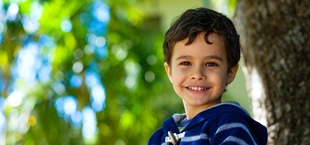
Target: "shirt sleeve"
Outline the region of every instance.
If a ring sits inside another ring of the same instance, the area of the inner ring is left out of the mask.
[[[162,129],[158,129],[150,138],[148,142],[148,145],[161,145],[163,143],[164,133],[163,129],[161,128]]]

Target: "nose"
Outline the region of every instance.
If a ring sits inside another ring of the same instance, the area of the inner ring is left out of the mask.
[[[206,76],[204,72],[204,69],[199,67],[199,68],[194,69],[191,76],[191,79],[200,80],[205,80],[206,78]]]

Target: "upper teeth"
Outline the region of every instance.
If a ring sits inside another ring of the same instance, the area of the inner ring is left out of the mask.
[[[207,88],[201,87],[188,87],[193,90],[200,91],[205,89]]]

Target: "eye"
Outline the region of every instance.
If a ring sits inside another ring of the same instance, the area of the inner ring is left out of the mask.
[[[181,62],[180,65],[189,66],[191,65],[191,63],[186,61],[185,62]]]
[[[205,66],[209,67],[213,67],[218,66],[216,63],[212,62],[208,62],[208,64],[207,62]]]

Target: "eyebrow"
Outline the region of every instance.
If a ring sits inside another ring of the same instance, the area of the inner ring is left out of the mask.
[[[176,60],[184,59],[188,59],[193,58],[191,56],[187,55],[182,55],[178,57],[177,56]]]
[[[207,59],[215,59],[221,61],[222,61],[224,60],[220,57],[216,55],[213,55],[205,57]],[[185,59],[191,59],[192,57],[193,56],[186,55],[182,55],[178,57],[177,56],[176,60]]]

